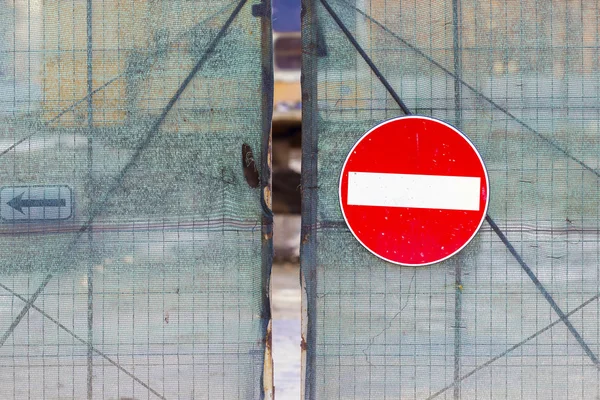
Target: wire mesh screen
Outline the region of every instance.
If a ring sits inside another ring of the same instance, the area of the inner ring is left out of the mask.
[[[46,399],[263,398],[268,387],[268,341],[269,305],[265,290],[270,272],[271,227],[268,150],[271,90],[269,4],[258,1],[110,0],[0,0],[0,215],[0,399]]]
[[[306,309],[304,331],[307,343],[305,369],[305,399],[561,398],[596,399],[600,394],[599,356],[600,312],[598,301],[600,278],[599,208],[600,58],[600,5],[597,1],[383,0],[305,0],[303,20],[304,71],[304,138],[302,271]],[[360,245],[347,228],[339,208],[338,182],[343,162],[355,142],[378,122],[408,113],[437,117],[463,130],[481,152],[491,180],[489,214],[479,234],[461,253],[446,262],[426,267],[401,267],[380,261]]]

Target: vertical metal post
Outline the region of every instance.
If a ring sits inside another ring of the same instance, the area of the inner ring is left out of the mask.
[[[318,158],[318,118],[317,95],[318,69],[317,60],[319,45],[319,31],[317,13],[317,0],[302,0],[302,132],[302,164],[301,179],[302,195],[301,260],[302,308],[301,356],[302,360],[302,399],[316,399],[316,337],[317,315],[316,311],[317,265],[317,250],[318,170],[317,166]]]
[[[462,77],[462,59],[461,36],[461,9],[460,0],[453,0],[453,44],[454,66],[454,90],[455,112],[455,125],[460,131],[462,128],[462,87],[461,83]]]
[[[462,262],[463,256],[459,255],[455,260],[455,304],[454,349],[454,381],[455,381],[453,397],[457,400],[461,398],[461,386],[460,382],[461,370],[461,337],[462,305]],[[462,97],[461,88],[462,62],[460,28],[461,13],[460,6],[460,0],[452,0],[453,18],[453,40],[454,72],[455,76],[454,83],[455,124],[458,129],[462,131]]]
[[[265,346],[263,376],[263,398],[274,400],[273,366],[272,351],[272,332],[270,296],[270,280],[273,258],[273,233],[271,156],[272,146],[271,126],[272,118],[274,89],[273,72],[273,56],[271,22],[271,0],[262,0],[260,5],[261,37],[262,90],[261,155],[260,175],[261,179],[261,200],[263,209],[262,224],[262,280],[261,284],[262,290],[262,312],[264,333],[266,342]]]
[[[93,159],[93,69],[92,63],[93,59],[92,48],[93,43],[92,38],[92,0],[87,0],[87,105],[88,141],[87,157],[88,163],[88,171],[87,188],[89,207],[90,212],[92,212],[92,187],[93,183],[92,179]],[[93,263],[91,259],[92,253],[93,241],[92,224],[87,230],[88,240],[88,246],[90,259],[88,259],[87,283],[88,289],[87,320],[88,329],[87,364],[87,399],[93,399],[93,291]]]

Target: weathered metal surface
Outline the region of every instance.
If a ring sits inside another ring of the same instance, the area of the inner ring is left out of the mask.
[[[302,45],[303,49],[302,64],[302,112],[303,124],[301,189],[302,197],[302,220],[300,253],[301,267],[302,301],[302,325],[301,336],[304,344],[301,349],[302,353],[302,399],[315,399],[317,371],[314,367],[316,362],[316,315],[317,309],[316,298],[317,238],[316,234],[318,209],[318,110],[315,96],[317,92],[318,73],[316,51],[318,44],[317,32],[319,24],[314,2],[309,0],[302,0]]]

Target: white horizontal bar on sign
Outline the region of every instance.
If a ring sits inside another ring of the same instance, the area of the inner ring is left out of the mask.
[[[478,211],[480,206],[480,177],[466,177],[406,174],[349,172],[348,181],[348,205],[379,206],[455,210]]]

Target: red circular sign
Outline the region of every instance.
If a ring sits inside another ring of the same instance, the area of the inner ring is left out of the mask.
[[[417,116],[408,116],[385,121],[367,132],[352,148],[343,166],[340,180],[339,193],[342,213],[350,230],[359,242],[376,256],[393,263],[411,266],[427,265],[445,260],[458,252],[470,242],[481,226],[487,211],[489,196],[489,181],[485,166],[477,150],[464,134],[444,122],[430,118]]]

